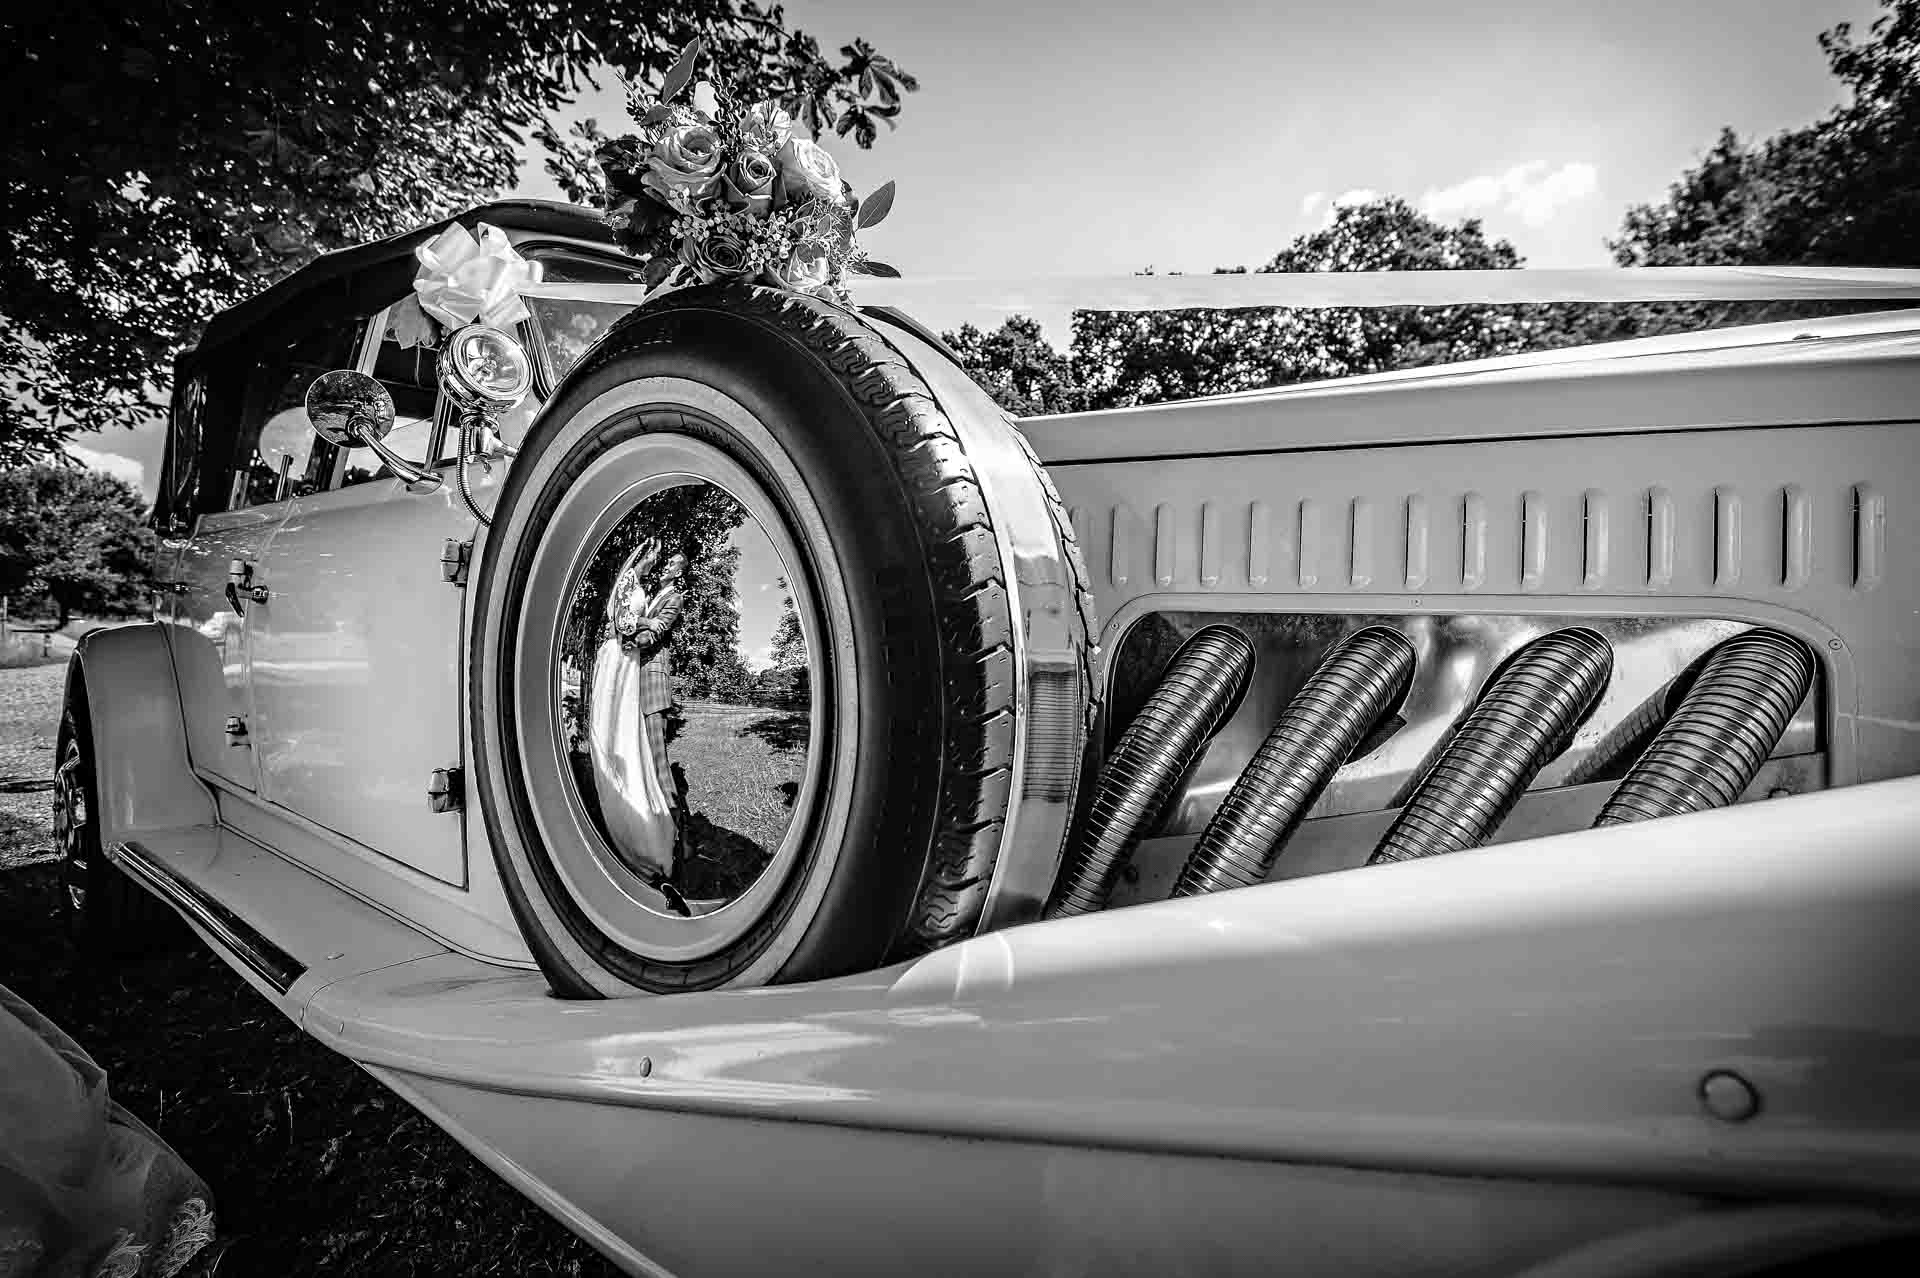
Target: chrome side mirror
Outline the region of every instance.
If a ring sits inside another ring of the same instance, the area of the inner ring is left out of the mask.
[[[322,375],[311,384],[304,401],[308,417],[317,435],[328,442],[341,447],[368,447],[415,492],[429,492],[441,486],[441,476],[392,452],[383,442],[395,425],[395,410],[391,395],[379,382],[367,374],[349,370],[335,370]]]

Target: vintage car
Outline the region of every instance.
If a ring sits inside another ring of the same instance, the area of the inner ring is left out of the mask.
[[[56,792],[74,925],[104,951],[138,939],[162,902],[304,1030],[373,1073],[613,1260],[636,1273],[844,1272],[1745,1274],[1914,1245],[1920,1182],[1920,628],[1920,372],[1920,312],[1856,314],[1015,424],[901,311],[735,284],[646,292],[589,212],[508,202],[470,212],[540,268],[520,324],[411,345],[395,320],[434,228],[326,257],[216,319],[179,365],[158,523],[163,539],[155,620],[87,635],[70,669]]]

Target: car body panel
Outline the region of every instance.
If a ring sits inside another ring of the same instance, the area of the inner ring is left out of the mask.
[[[1744,345],[1706,333],[1690,344],[1608,354],[1608,344],[1576,349],[1583,353],[1472,362],[1288,386],[1182,402],[1026,419],[1024,428],[1046,464],[1534,438],[1797,426],[1834,422],[1912,421],[1920,389],[1920,332],[1911,328],[1913,312],[1886,316],[1885,328],[1826,321],[1777,326],[1774,340]]]
[[[99,629],[80,637],[66,675],[70,703],[77,684],[85,688],[102,838],[115,839],[133,831],[208,823],[215,819],[214,799],[192,772],[179,691],[173,678],[172,627],[154,621]]]
[[[730,1272],[758,1268],[1105,1271],[1503,1272],[1749,1204],[1831,1203],[1920,1212],[1920,1004],[1904,994],[1920,945],[1920,580],[1909,557],[1920,541],[1920,312],[1620,344],[1022,424],[1071,510],[1104,627],[1096,677],[1107,682],[1134,626],[1165,614],[1392,618],[1409,629],[1480,615],[1508,646],[1462,656],[1461,695],[1523,638],[1562,622],[1608,617],[1717,638],[1759,624],[1799,638],[1817,655],[1819,674],[1793,739],[1730,809],[1584,831],[1611,788],[1549,770],[1490,848],[1358,870],[1391,811],[1374,799],[1314,818],[1262,886],[1160,902],[1206,812],[1191,802],[1104,913],[993,930],[893,968],[802,985],[588,1002],[553,999],[518,933],[477,812],[429,813],[427,772],[460,762],[464,592],[439,577],[443,541],[484,536],[449,489],[409,496],[392,480],[203,519],[179,566],[174,623],[82,646],[99,729],[111,856],[179,909],[219,953],[316,1039],[366,1067],[631,1272]],[[227,345],[367,270],[390,271],[431,228],[271,288],[208,329]],[[237,657],[223,612],[227,558],[256,562],[269,600],[239,612]],[[300,968],[282,984],[240,955],[251,936]],[[232,755],[216,725],[239,704],[257,745]],[[1220,738],[1244,751],[1271,699]],[[1636,698],[1698,653],[1641,669]],[[898,342],[910,360],[939,361],[931,339]],[[1230,773],[1201,763],[1209,798]]]
[[[185,588],[173,597],[170,615],[179,632],[173,636],[173,653],[193,765],[228,784],[252,792],[259,783],[253,739],[231,740],[225,728],[230,715],[252,728],[253,708],[249,679],[249,620],[244,597],[238,608],[227,592],[230,563],[235,560],[257,567],[263,562],[269,540],[285,511],[268,507],[255,507],[203,517],[195,536],[179,549],[172,578]]]
[[[406,928],[327,889],[284,880],[294,868],[255,849],[176,858],[189,874],[279,877],[225,896],[294,948],[335,964],[275,1001],[318,1039],[371,1069],[634,1272],[731,1272],[732,1247],[770,1248],[783,1236],[814,1263],[948,1237],[956,1202],[1026,1225],[951,1239],[952,1267],[1033,1268],[1098,1253],[1101,1272],[1164,1272],[1168,1256],[1214,1257],[1204,1268],[1251,1272],[1280,1255],[1336,1255],[1369,1271],[1507,1271],[1581,1244],[1726,1202],[1825,1199],[1920,1207],[1920,1103],[1906,1083],[1920,1063],[1920,1005],[1902,994],[1920,947],[1910,923],[1920,902],[1920,779],[1908,779],[1009,929],[879,972],[797,986],[579,1004],[552,1000],[539,977],[417,947]],[[1752,1090],[1750,1114],[1715,1113],[1702,1090],[1718,1074]],[[710,1229],[721,1204],[758,1222],[716,1251]],[[794,1198],[799,1168],[844,1167],[819,1194]],[[1368,1226],[1393,1201],[1421,1220],[1406,1232]],[[809,1225],[786,1234],[776,1205],[806,1201]],[[1309,1213],[1275,1205],[1290,1189],[1321,1205]],[[874,1218],[891,1222],[878,1238],[845,1242]]]
[[[1834,702],[1828,732],[1835,785],[1920,771],[1920,582],[1907,558],[1920,543],[1920,424],[1901,422],[1740,431],[1674,431],[1658,437],[1549,435],[1470,444],[1413,444],[1253,455],[1059,464],[1052,469],[1091,568],[1107,661],[1127,628],[1147,611],[1551,614],[1734,618],[1779,628],[1807,640],[1826,667]],[[1557,420],[1561,401],[1536,399],[1509,430]],[[1289,417],[1276,402],[1266,429],[1284,437]],[[1200,412],[1186,438],[1202,435]]]
[[[416,496],[398,479],[377,480],[292,501],[268,548],[264,577],[274,596],[252,619],[252,687],[263,794],[269,801],[444,882],[463,887],[469,876],[459,813],[431,811],[426,794],[431,770],[461,766],[462,624],[464,589],[443,579],[440,558],[443,543],[471,539],[475,523],[453,490],[450,469],[440,491]]]

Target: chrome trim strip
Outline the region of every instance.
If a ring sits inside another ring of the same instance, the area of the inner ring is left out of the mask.
[[[109,859],[218,942],[279,993],[285,995],[306,970],[305,965],[265,937],[201,887],[179,876],[139,843],[130,841],[109,844]]]

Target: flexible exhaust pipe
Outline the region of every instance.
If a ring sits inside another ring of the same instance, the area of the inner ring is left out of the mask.
[[[1523,648],[1482,693],[1468,717],[1427,771],[1369,859],[1369,864],[1416,859],[1476,847],[1490,837],[1537,773],[1565,747],[1575,729],[1603,694],[1611,675],[1614,653],[1604,637],[1589,628],[1570,628],[1546,635]]]
[[[1288,705],[1211,820],[1182,869],[1171,895],[1192,896],[1264,882],[1285,844],[1329,782],[1373,728],[1401,703],[1416,668],[1414,646],[1401,632],[1374,625],[1353,634],[1335,646]]]
[[[1615,825],[1726,806],[1736,801],[1775,747],[1812,684],[1815,666],[1811,651],[1798,640],[1771,630],[1752,630],[1718,645],[1672,714],[1602,808],[1594,826]]]
[[[1121,869],[1205,745],[1231,715],[1247,688],[1256,658],[1252,644],[1237,628],[1211,624],[1191,636],[1171,658],[1152,696],[1124,732],[1100,777],[1088,815],[1068,847],[1062,876],[1042,917],[1052,919],[1103,910]]]

